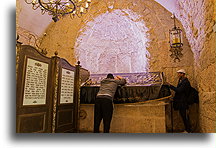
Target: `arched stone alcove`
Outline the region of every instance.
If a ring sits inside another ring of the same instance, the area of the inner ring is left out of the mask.
[[[193,55],[188,42],[185,36],[183,38],[184,45],[182,50],[183,56],[180,62],[173,62],[173,58],[170,58],[169,36],[169,31],[173,26],[173,20],[170,18],[172,14],[159,4],[153,0],[138,1],[132,0],[125,1],[121,0],[116,1],[96,0],[92,2],[92,3],[88,13],[79,18],[76,17],[72,20],[68,15],[56,23],[51,23],[46,32],[47,35],[43,37],[41,47],[48,49],[48,56],[52,56],[56,50],[58,52],[60,57],[67,59],[71,64],[76,64],[78,56],[76,54],[76,48],[79,48],[78,44],[85,41],[78,40],[87,32],[85,31],[92,29],[87,27],[98,18],[102,18],[102,16],[114,17],[118,11],[123,16],[128,19],[129,22],[134,22],[137,27],[140,22],[143,22],[143,25],[147,28],[146,32],[144,31],[148,37],[148,46],[145,46],[149,56],[143,56],[144,58],[147,57],[148,61],[148,71],[163,71],[167,77],[167,80],[170,82],[176,83],[176,70],[180,68],[184,68],[188,71],[189,75],[188,76],[191,80],[193,85],[193,61],[194,63]],[[112,49],[118,50],[117,52],[119,55],[126,56],[123,51],[127,51],[124,44],[115,46],[115,41],[112,45]],[[114,68],[114,72],[133,72],[129,69],[132,67],[135,69],[140,68],[135,66],[129,66],[130,68],[123,69],[123,67]],[[127,47],[131,48],[130,51],[140,50],[137,45],[134,47],[130,45],[135,43],[128,42],[126,46]],[[109,30],[105,28],[102,28],[97,30],[101,34],[105,33],[109,36]],[[82,50],[90,50],[98,48],[101,48],[94,45],[96,47],[87,46],[82,48]],[[144,59],[140,60],[137,55],[133,55],[129,58],[133,58],[140,62],[141,66]],[[110,68],[107,69],[95,70],[94,73],[98,72],[109,71]],[[96,62],[93,66],[98,67],[96,61],[87,60],[89,64]],[[123,34],[128,36],[125,38],[129,38],[127,33],[131,30],[126,30],[128,31],[119,35],[123,38]],[[112,23],[117,25],[120,19],[114,19]],[[177,26],[183,28],[180,22],[177,20]],[[93,31],[91,36],[93,36],[97,33]],[[111,61],[120,58],[114,57]],[[133,14],[135,18],[128,15]],[[145,45],[144,40],[141,44]],[[99,54],[97,53],[96,57],[98,58]],[[145,65],[141,68],[139,69],[144,69]],[[111,34],[108,38],[112,38]],[[86,65],[83,60],[83,65]],[[104,18],[101,22],[106,20]],[[138,32],[142,31],[138,29]],[[144,37],[144,34],[140,35]],[[98,41],[102,41],[99,38]],[[82,55],[81,51],[79,54]],[[183,31],[184,35],[186,33]]]
[[[107,12],[96,17],[94,20],[87,23],[84,29],[79,36],[76,41],[75,47],[75,51],[76,59],[80,61],[83,67],[87,69],[92,73],[110,73],[108,72],[117,73],[122,72],[127,73],[148,71],[148,58],[150,56],[147,50],[149,40],[147,32],[148,30],[143,21],[139,20],[139,16],[135,14],[131,11],[127,9],[117,9],[111,12]]]

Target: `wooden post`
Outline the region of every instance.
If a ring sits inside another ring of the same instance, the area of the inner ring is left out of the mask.
[[[57,55],[58,55],[57,50],[54,54],[56,55],[54,56],[52,58],[52,79],[53,77],[52,82],[52,93],[53,91],[52,96],[52,112],[51,110],[52,115],[51,115],[52,117],[51,132],[54,133],[56,132],[56,112],[57,108],[58,92],[58,83],[59,75],[58,77],[59,73],[59,65],[58,67],[59,61],[59,57]]]
[[[74,89],[74,93],[75,91],[74,95],[75,101],[74,99],[75,105],[75,122],[76,120],[75,125],[76,132],[79,132],[79,117],[80,101],[80,66],[81,68],[80,63],[80,61],[78,61],[76,66],[75,75],[75,80],[74,84],[75,82]]]

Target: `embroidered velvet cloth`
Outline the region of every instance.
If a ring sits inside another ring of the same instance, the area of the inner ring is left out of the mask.
[[[125,103],[140,102],[144,101],[157,99],[168,96],[171,94],[170,90],[167,86],[163,85],[151,85],[145,86],[141,85],[143,86],[126,86],[118,87],[113,101],[115,102],[113,103]],[[80,96],[80,103],[83,104],[94,104],[95,99],[98,91],[99,91],[99,86],[83,86],[81,87]]]

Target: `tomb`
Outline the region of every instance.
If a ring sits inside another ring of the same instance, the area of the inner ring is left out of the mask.
[[[166,109],[170,102],[171,93],[168,87],[163,84],[163,72],[143,72],[141,73],[115,73],[112,75],[116,76],[118,75],[125,78],[127,80],[127,84],[124,86],[118,87],[113,101],[114,103],[114,111],[111,126],[110,132],[113,133],[166,133],[167,129],[166,125],[168,121],[166,113]],[[84,83],[82,84],[80,92],[80,123],[79,132],[93,132],[94,116],[94,103],[96,95],[99,90],[100,82],[102,79],[106,77],[106,74],[91,74],[89,79]],[[102,128],[103,124],[101,122],[100,132],[102,132]]]

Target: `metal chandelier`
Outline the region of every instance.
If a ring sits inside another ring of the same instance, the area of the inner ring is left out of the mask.
[[[88,9],[90,5],[91,1],[92,0],[25,0],[26,3],[32,5],[32,9],[36,10],[37,8],[41,9],[41,13],[44,14],[47,12],[50,15],[52,15],[52,18],[54,22],[56,22],[62,17],[65,15],[70,14],[71,17],[75,17],[76,16],[80,17],[87,12]]]

